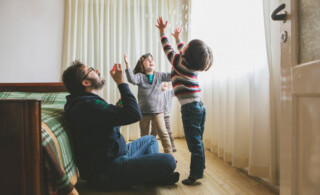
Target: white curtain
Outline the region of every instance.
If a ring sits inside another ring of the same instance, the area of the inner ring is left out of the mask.
[[[275,142],[274,133],[272,127],[272,121],[274,106],[272,102],[271,93],[273,85],[271,85],[270,68],[268,61],[266,38],[265,24],[264,20],[268,21],[269,14],[263,15],[269,10],[264,10],[263,1],[249,0],[228,0],[224,1],[214,0],[201,0],[201,3],[193,0],[191,4],[190,39],[198,38],[203,40],[212,48],[214,55],[214,63],[212,68],[208,72],[199,74],[200,83],[202,90],[202,98],[207,108],[207,116],[204,139],[205,145],[207,147],[225,161],[235,167],[247,169],[249,175],[261,177],[268,179],[271,183],[275,183]],[[199,21],[208,21],[204,23]]]
[[[170,71],[171,67],[163,52],[160,41],[158,29],[155,27],[156,19],[160,16],[169,21],[167,32],[171,38],[170,34],[176,26],[188,31],[189,9],[188,0],[85,0],[66,0],[65,11],[64,44],[63,52],[62,69],[63,71],[73,60],[78,59],[87,65],[92,66],[100,71],[106,80],[106,86],[101,95],[110,103],[115,103],[119,97],[119,93],[116,85],[109,75],[109,71],[114,63],[122,63],[123,70],[125,68],[123,58],[124,53],[127,53],[132,68],[134,68],[136,63],[140,56],[146,53],[151,53],[155,59],[157,71]],[[181,136],[183,132],[181,122],[177,101],[175,99],[173,107],[171,118],[172,129],[175,136]],[[134,140],[140,136],[138,123],[131,125],[122,127],[121,131],[127,140]],[[137,95],[137,86],[129,85],[135,95]],[[187,40],[187,33],[184,33],[182,39]],[[173,37],[170,42],[175,43]]]

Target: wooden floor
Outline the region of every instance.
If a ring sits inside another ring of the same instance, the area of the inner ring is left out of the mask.
[[[187,148],[185,139],[175,139],[175,143],[177,150],[174,154],[178,162],[176,171],[180,172],[180,180],[176,185],[170,186],[139,186],[129,191],[105,192],[95,192],[90,189],[81,181],[77,184],[76,188],[80,195],[146,195],[173,195],[177,194],[181,195],[186,194],[194,195],[211,194],[215,195],[224,194],[264,195],[271,194],[276,194],[256,181],[252,179],[237,169],[224,162],[208,151],[206,151],[206,167],[203,179],[198,180],[197,184],[193,186],[187,186],[181,183],[181,180],[187,178],[189,172],[190,154]],[[160,149],[161,147],[161,143],[159,143]]]

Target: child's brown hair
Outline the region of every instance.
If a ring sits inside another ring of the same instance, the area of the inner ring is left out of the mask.
[[[145,69],[143,64],[144,60],[150,56],[151,56],[151,57],[153,60],[153,56],[149,53],[145,53],[147,54],[142,55],[139,59],[133,71],[134,74],[141,73],[142,73],[146,74]]]
[[[199,71],[206,71],[212,66],[213,62],[213,56],[211,48],[207,45],[201,40],[197,39],[194,39],[188,43],[188,47],[185,49],[183,57],[185,58],[188,63],[187,67],[192,70]]]

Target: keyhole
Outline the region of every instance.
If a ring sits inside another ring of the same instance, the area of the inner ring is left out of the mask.
[[[282,43],[285,43],[287,39],[287,31],[284,31],[283,33],[282,31],[281,38]]]

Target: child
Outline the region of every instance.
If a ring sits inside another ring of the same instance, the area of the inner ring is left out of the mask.
[[[136,65],[135,69],[132,71],[127,60],[126,54],[124,56],[124,60],[126,64],[126,73],[128,81],[129,82],[135,85],[138,85],[138,103],[142,114],[142,118],[139,123],[141,136],[148,135],[150,134],[150,124],[151,120],[156,131],[159,135],[165,153],[169,153],[172,154],[172,148],[170,142],[169,136],[165,126],[163,111],[163,99],[161,95],[161,83],[166,81],[170,81],[170,72],[167,73],[163,72],[156,72],[153,57],[150,53],[141,56]]]
[[[176,40],[179,53],[175,52],[169,43],[168,39],[164,33],[168,22],[164,23],[162,17],[158,17],[156,26],[159,30],[161,35],[161,42],[166,55],[172,65],[171,79],[175,95],[178,99],[181,105],[182,120],[186,139],[189,151],[191,152],[191,158],[190,173],[188,178],[182,181],[183,184],[188,185],[194,184],[197,179],[203,178],[203,172],[205,168],[205,157],[203,141],[202,142],[206,115],[206,110],[200,99],[200,90],[197,71],[206,71],[212,66],[213,60],[212,50],[201,40],[191,40],[186,46],[179,39],[181,31],[178,27],[172,34]]]
[[[165,125],[169,135],[173,152],[175,152],[177,151],[174,144],[174,139],[172,133],[170,121],[170,115],[172,104],[172,98],[174,97],[174,93],[172,88],[169,89],[169,83],[167,82],[163,82],[162,85],[162,93],[164,100],[164,115]],[[153,125],[152,128],[151,135],[157,136],[157,132],[155,131]]]

